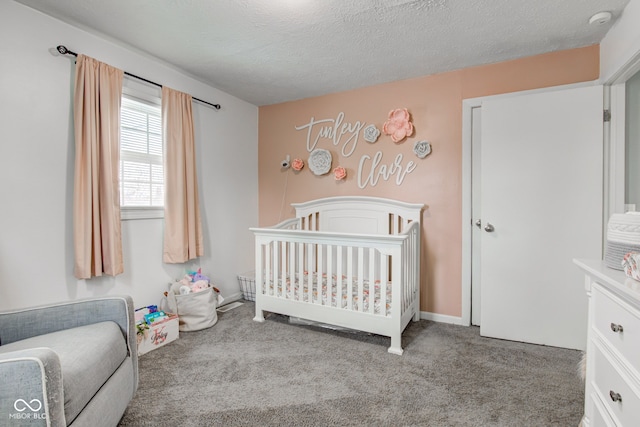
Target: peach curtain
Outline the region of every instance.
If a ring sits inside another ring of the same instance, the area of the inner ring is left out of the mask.
[[[166,87],[162,88],[162,105],[163,135],[165,147],[164,162],[165,190],[164,239],[163,260],[167,263],[181,263],[195,258],[204,254],[203,239],[199,209],[198,190],[196,172],[196,159],[192,107],[192,96]]]
[[[77,57],[75,78],[74,113],[75,145],[74,217],[75,276],[80,279],[85,279],[105,274],[114,276],[123,272],[123,263],[119,197],[119,146],[120,130],[119,123],[123,75],[123,71],[81,54]]]

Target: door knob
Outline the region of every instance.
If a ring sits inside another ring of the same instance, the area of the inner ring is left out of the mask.
[[[479,219],[475,222],[475,226],[478,226],[476,227],[481,228],[481,219]]]
[[[495,229],[493,225],[489,223],[487,223],[484,228],[485,231],[488,232],[493,232]]]

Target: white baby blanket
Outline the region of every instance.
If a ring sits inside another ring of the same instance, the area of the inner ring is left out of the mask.
[[[605,262],[608,267],[620,270],[623,270],[623,259],[626,254],[630,252],[640,252],[640,213],[636,212],[629,212],[625,214],[613,214],[608,221],[607,232],[607,243],[605,253]]]

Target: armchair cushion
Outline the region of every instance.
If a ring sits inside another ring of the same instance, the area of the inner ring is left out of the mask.
[[[123,335],[127,341],[129,354],[132,358],[134,373],[134,390],[137,389],[138,375],[138,366],[135,322],[134,317],[133,302],[131,296],[104,296],[29,308],[6,312],[0,312],[0,346],[28,338],[71,328],[107,321],[114,321],[119,325]]]
[[[95,324],[76,327],[20,340],[0,346],[0,354],[7,356],[9,352],[38,348],[50,348],[59,357],[62,374],[62,379],[64,394],[64,409],[65,417],[68,423],[72,422],[103,385],[122,363],[127,356],[127,345],[119,325],[112,321],[104,321]]]

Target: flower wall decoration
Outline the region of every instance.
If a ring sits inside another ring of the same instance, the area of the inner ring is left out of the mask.
[[[294,159],[292,163],[292,167],[295,171],[299,171],[303,169],[304,167],[304,161],[301,159],[298,158]]]
[[[417,158],[424,159],[432,153],[431,143],[426,140],[419,140],[422,136],[417,134],[409,108],[395,108],[388,111],[388,116],[380,127],[380,118],[369,123],[359,120],[348,120],[342,111],[335,117],[321,118],[311,117],[307,123],[295,127],[295,131],[306,131],[306,150],[309,154],[307,159],[297,158],[291,160],[289,154],[282,163],[282,168],[291,167],[297,176],[301,170],[308,169],[316,176],[320,176],[332,174],[336,182],[349,183],[348,174],[353,174],[353,181],[361,189],[374,186],[381,181],[395,181],[396,185],[401,186],[405,177],[416,169],[417,161],[407,154],[405,148],[398,152],[401,147],[394,149],[389,146],[367,147],[357,144],[363,139],[370,144],[376,143],[382,134],[389,136],[395,144],[400,144],[410,137],[412,149]],[[354,154],[359,155],[360,160],[350,173],[344,166],[339,165],[343,160],[348,166],[353,167],[353,162],[346,162]],[[324,143],[334,146],[332,151],[319,148]],[[335,167],[333,163],[333,155],[338,156]],[[356,153],[356,147],[363,148],[361,153]]]
[[[323,175],[327,173],[331,170],[332,156],[330,152],[326,150],[322,149],[314,149],[310,154],[308,161],[310,170],[316,175]]]
[[[425,157],[431,153],[431,146],[429,142],[427,141],[417,141],[414,145],[414,146],[413,150],[417,157],[421,159],[425,158]]]
[[[375,143],[379,137],[381,132],[380,131],[375,125],[371,124],[364,128],[364,140],[370,143]]]
[[[413,124],[410,122],[411,118],[407,108],[390,110],[388,118],[383,127],[383,131],[386,135],[390,135],[392,140],[396,143],[399,143],[404,140],[407,136],[411,136],[413,133]]]

